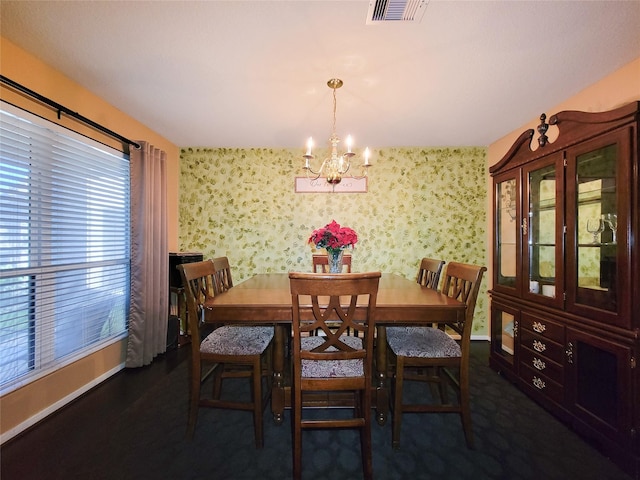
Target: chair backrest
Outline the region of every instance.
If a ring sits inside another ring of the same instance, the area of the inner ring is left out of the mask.
[[[437,260],[425,257],[421,260],[421,264],[417,276],[417,283],[423,286],[436,290],[438,289],[440,277],[445,262],[441,260]]]
[[[328,259],[327,255],[319,254],[313,254],[312,257],[313,273],[328,273]],[[343,255],[343,271],[345,266],[347,273],[352,273],[352,255],[345,253]]]
[[[446,324],[461,335],[461,342],[464,344],[469,344],[475,307],[482,278],[485,267],[465,264],[454,262],[450,262],[447,266],[441,292],[466,304],[466,309],[464,321],[457,324]]]
[[[379,282],[381,276],[381,272],[373,272],[350,274],[321,274],[293,272],[289,274],[292,300],[294,373],[298,376],[301,360],[344,360],[368,358],[373,350],[374,324],[375,312]],[[301,351],[301,336],[311,333],[317,329],[322,332],[317,336],[318,344],[313,350]],[[343,341],[349,330],[357,336],[364,336],[364,348],[356,349]],[[370,374],[371,362],[364,362],[365,374]]]
[[[215,278],[214,289],[216,294],[226,291],[233,287],[233,283],[229,261],[227,257],[217,257],[212,260],[215,272]]]
[[[202,306],[207,297],[215,296],[215,270],[213,262],[211,260],[182,264],[177,266],[182,278],[186,300],[189,326],[192,342],[198,346],[200,342],[200,328],[202,317]]]

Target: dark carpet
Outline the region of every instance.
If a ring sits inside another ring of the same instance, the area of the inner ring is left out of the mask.
[[[273,424],[268,406],[265,421],[265,447],[258,451],[254,447],[251,413],[201,409],[193,442],[184,439],[187,405],[188,346],[161,356],[150,367],[123,371],[33,428],[2,446],[0,470],[2,480],[108,479],[129,480],[176,479],[291,479],[291,438],[288,411],[282,426]],[[373,425],[374,471],[376,479],[425,479],[630,480],[628,476],[591,446],[488,367],[488,343],[474,341],[472,359],[472,413],[476,449],[467,450],[459,416],[435,414],[405,414],[400,449],[391,449],[391,425]],[[308,479],[362,479],[358,433],[351,431],[309,431],[303,435],[303,478]],[[247,394],[246,382],[231,384],[233,396]]]

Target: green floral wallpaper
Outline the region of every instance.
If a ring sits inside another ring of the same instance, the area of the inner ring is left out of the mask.
[[[313,246],[306,243],[313,230],[334,220],[357,231],[359,240],[353,253],[353,271],[379,270],[414,278],[421,258],[426,256],[487,266],[486,222],[487,218],[487,154],[485,148],[387,148],[372,151],[367,193],[294,193],[294,176],[303,176],[301,149],[185,148],[181,150],[179,224],[180,250],[186,252],[202,252],[205,258],[228,256],[232,265],[235,284],[257,273],[300,271],[310,271]],[[475,335],[488,335],[487,281],[484,277],[473,326]]]

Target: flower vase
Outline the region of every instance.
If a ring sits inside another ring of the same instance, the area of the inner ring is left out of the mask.
[[[340,249],[333,249],[331,250],[327,250],[328,259],[329,273],[342,273],[343,269],[343,258],[344,250]]]

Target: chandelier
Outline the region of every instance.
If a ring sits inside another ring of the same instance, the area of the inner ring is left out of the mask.
[[[316,157],[312,154],[313,140],[310,136],[307,142],[307,150],[304,156],[305,162],[304,169],[308,178],[315,180],[322,176],[324,176],[329,184],[335,185],[341,182],[342,178],[346,175],[350,168],[352,157],[356,156],[352,149],[352,141],[351,136],[347,136],[346,143],[347,151],[339,156],[338,151],[338,145],[340,140],[336,133],[336,90],[343,85],[343,81],[336,78],[328,80],[327,84],[333,91],[333,127],[331,136],[329,140],[331,147],[331,156],[324,159],[318,171],[314,171],[311,166],[311,161]],[[371,165],[369,162],[369,150],[367,147],[364,152],[364,161],[361,167],[361,176],[351,175],[352,178],[361,179],[367,176],[368,169]]]

